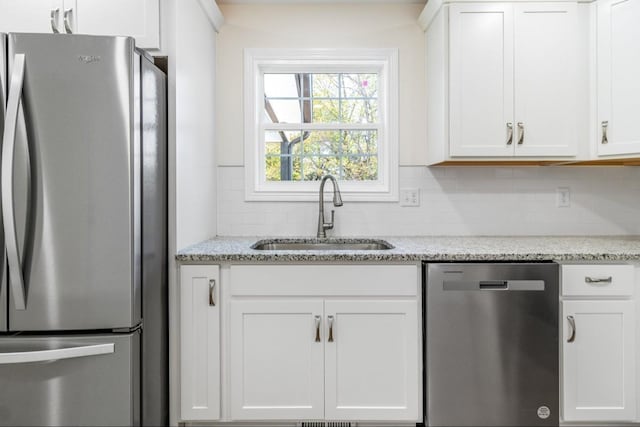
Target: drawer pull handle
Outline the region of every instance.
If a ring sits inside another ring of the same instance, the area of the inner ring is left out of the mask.
[[[608,137],[607,133],[609,122],[607,121],[602,121],[601,126],[602,124],[602,137],[601,144],[608,144]]]
[[[513,123],[511,122],[509,122],[505,125],[507,126],[508,134],[508,139],[506,144],[508,145],[512,145],[513,141]]]
[[[587,276],[586,278],[585,276],[585,282],[591,284],[605,283],[606,284],[612,283],[612,276],[604,277],[591,277]]]
[[[320,332],[320,328],[321,316],[316,315],[315,317],[314,315],[315,327],[315,342],[321,342]]]
[[[215,298],[215,294],[216,280],[212,278],[209,282],[209,305],[212,306],[216,306]]]
[[[328,342],[334,342],[333,331],[334,320],[334,316],[329,316],[327,317],[329,329],[328,336]]]
[[[575,341],[576,333],[576,329],[575,320],[573,316],[567,316],[567,319],[569,323],[569,325],[571,329],[571,333],[568,339],[567,340],[568,343],[571,343]]]

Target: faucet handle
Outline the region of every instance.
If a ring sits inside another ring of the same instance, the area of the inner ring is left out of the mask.
[[[331,221],[328,223],[323,223],[323,225],[322,225],[324,230],[332,229],[334,225],[334,220],[335,210],[331,210]]]

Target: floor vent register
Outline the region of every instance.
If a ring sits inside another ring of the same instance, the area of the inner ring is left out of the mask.
[[[332,421],[328,422],[322,421],[310,421],[308,422],[302,422],[298,427],[357,427],[356,423],[341,421]]]

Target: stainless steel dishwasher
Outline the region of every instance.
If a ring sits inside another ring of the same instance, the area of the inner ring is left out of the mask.
[[[425,264],[426,302],[425,306],[426,334],[426,424],[432,426],[559,426],[559,360],[558,345],[559,265],[550,263],[455,263]]]

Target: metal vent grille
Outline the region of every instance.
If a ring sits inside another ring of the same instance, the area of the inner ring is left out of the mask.
[[[356,427],[356,423],[354,423],[343,421],[333,421],[329,422],[319,421],[311,421],[307,422],[302,422],[298,427]]]

